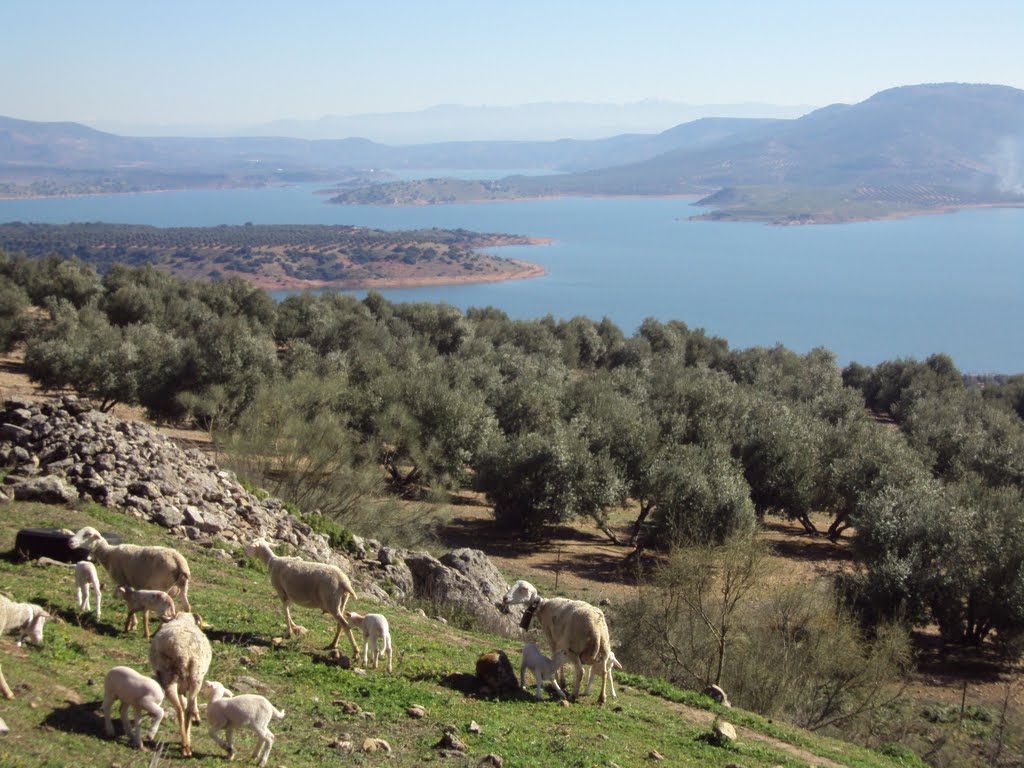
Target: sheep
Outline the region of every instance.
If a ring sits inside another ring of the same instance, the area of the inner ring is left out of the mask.
[[[359,649],[350,625],[344,615],[348,598],[357,596],[347,576],[337,567],[332,565],[306,561],[299,558],[275,556],[267,542],[260,538],[252,542],[243,549],[246,556],[259,558],[268,568],[271,583],[283,604],[287,627],[287,638],[306,630],[292,621],[290,610],[291,603],[306,607],[317,608],[335,618],[337,628],[334,637],[327,650],[336,650],[343,630],[345,631],[352,646],[354,659],[358,657]]]
[[[183,756],[191,756],[190,731],[192,721],[199,722],[197,698],[210,665],[212,654],[210,643],[201,629],[202,619],[198,614],[180,612],[171,620],[163,624],[153,636],[149,647],[149,661],[157,680],[169,698],[176,711],[181,739]]]
[[[90,592],[95,590],[96,606],[96,620],[101,619],[101,587],[95,566],[91,561],[86,560],[74,563],[74,570],[76,582],[76,603],[79,611],[90,611]]]
[[[149,620],[149,612],[153,611],[158,619],[172,619],[176,614],[175,604],[170,595],[160,590],[137,590],[124,586],[119,586],[114,592],[127,603],[128,611],[124,631],[128,632],[137,625],[136,613],[142,611],[144,619],[144,632],[146,640],[150,639]]]
[[[585,602],[559,598],[545,599],[540,597],[535,587],[528,582],[521,580],[515,583],[504,596],[499,606],[503,612],[507,613],[510,605],[524,603],[528,604],[521,623],[522,629],[528,629],[531,620],[535,615],[553,652],[568,650],[575,669],[572,699],[578,698],[584,665],[597,666],[601,674],[601,691],[597,702],[603,704],[606,699],[607,677],[606,662],[610,649],[610,639],[604,616],[600,610]]]
[[[605,664],[610,694],[612,698],[617,698],[612,675],[612,668],[623,669],[622,665],[615,656],[614,652],[609,651]],[[594,668],[592,664],[587,670],[586,682],[583,695],[585,696],[589,694]]]
[[[542,687],[544,679],[550,679],[555,691],[560,699],[565,699],[565,694],[556,679],[558,670],[571,659],[569,651],[562,649],[555,652],[550,659],[542,653],[536,643],[531,642],[524,645],[521,651],[522,657],[520,671],[520,688],[525,687],[525,672],[528,667],[534,675],[536,686],[536,700],[540,701],[542,697]]]
[[[186,613],[192,611],[188,596],[188,586],[190,571],[187,561],[180,553],[169,547],[130,545],[132,544],[110,545],[95,528],[85,527],[74,534],[68,543],[71,548],[85,548],[108,572],[117,586],[127,586],[137,589],[161,589],[172,595],[181,594]]]
[[[206,715],[209,726],[209,735],[224,749],[228,752],[229,760],[234,758],[233,736],[235,728],[246,727],[254,731],[260,740],[252,757],[259,760],[258,766],[265,766],[275,739],[274,735],[267,727],[272,718],[281,719],[285,716],[285,712],[274,707],[269,700],[258,694],[248,694],[235,696],[219,682],[208,681],[204,687],[209,699]],[[226,741],[221,739],[217,734],[222,730],[226,730]]]
[[[43,556],[36,559],[36,564],[43,566],[56,566],[74,570],[76,583],[76,604],[79,611],[87,611],[91,609],[90,600],[90,593],[93,589],[96,594],[96,619],[101,618],[101,586],[94,564],[88,560],[72,563],[63,562]],[[67,535],[74,535],[71,531]]]
[[[362,630],[364,646],[363,651],[363,665],[368,666],[368,653],[372,645],[373,663],[374,670],[378,667],[379,660],[386,652],[387,658],[387,671],[392,673],[392,641],[388,622],[385,616],[378,614],[360,614],[356,612],[345,612],[346,619]],[[380,647],[377,646],[380,640]]]
[[[46,619],[50,618],[50,614],[38,606],[30,603],[16,603],[0,594],[0,635],[17,633],[19,646],[23,639],[33,645],[40,645],[43,640],[43,630]],[[0,692],[8,699],[13,699],[14,695],[7,683],[0,665]]]
[[[120,716],[125,734],[129,737],[133,747],[139,750],[142,746],[140,723],[143,712],[149,713],[154,720],[145,738],[151,742],[155,737],[165,713],[161,705],[164,698],[164,691],[159,682],[143,675],[131,668],[123,666],[111,668],[104,679],[104,699],[103,706],[105,730],[108,737],[115,737],[115,732],[111,717],[111,712],[115,702],[120,701]],[[134,727],[130,724],[128,714],[130,706],[135,708]]]

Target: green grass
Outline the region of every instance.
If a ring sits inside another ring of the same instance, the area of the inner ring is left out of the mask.
[[[447,626],[403,608],[386,607],[396,646],[394,674],[371,670],[363,677],[328,663],[321,648],[332,636],[328,620],[312,610],[295,609],[295,618],[310,630],[308,635],[275,648],[272,639],[283,635],[283,617],[261,565],[243,558],[235,547],[225,544],[232,557],[167,536],[161,529],[92,504],[78,511],[33,504],[9,504],[0,510],[0,552],[10,552],[18,528],[42,525],[74,528],[91,525],[120,533],[127,542],[173,544],[187,555],[193,572],[192,603],[208,624],[214,655],[209,677],[235,689],[238,676],[250,676],[272,688],[269,698],[288,715],[270,725],[277,738],[269,764],[290,766],[359,765],[419,766],[429,763],[472,767],[488,752],[502,755],[505,766],[636,766],[653,764],[648,752],[657,750],[671,766],[805,766],[779,746],[743,737],[733,746],[717,747],[707,740],[710,724],[689,718],[673,700],[716,711],[706,698],[636,676],[621,675],[619,699],[597,708],[593,696],[567,708],[551,700],[536,704],[530,695],[498,701],[468,697],[441,683],[451,673],[472,672],[479,653],[501,646],[516,660],[517,641]],[[101,712],[103,676],[110,667],[125,664],[148,673],[146,642],[140,634],[126,635],[119,630],[125,612],[118,600],[107,597],[102,622],[73,611],[74,582],[70,570],[15,563],[3,558],[0,562],[0,585],[16,599],[43,603],[64,620],[48,623],[43,646],[17,648],[10,636],[0,641],[0,659],[17,699],[0,702],[0,714],[12,730],[0,750],[0,766],[147,766],[153,757],[129,749],[124,738],[104,739]],[[901,765],[896,759],[772,724],[747,713],[721,710],[729,720],[792,743],[841,764],[868,768]],[[224,757],[201,725],[193,729],[194,765],[222,765]],[[340,754],[330,743],[344,739],[360,745],[365,737],[383,738],[393,747],[392,755]],[[435,746],[450,724],[469,748],[465,757],[440,758]],[[167,740],[158,764],[182,763],[172,717],[167,717],[158,736]],[[343,714],[337,700],[354,701],[373,718]],[[241,756],[253,748],[252,736],[244,731],[235,738]],[[415,703],[427,708],[422,721],[409,718],[405,710]],[[466,731],[472,719],[483,729],[477,736]],[[359,610],[380,609],[370,602],[359,602]]]

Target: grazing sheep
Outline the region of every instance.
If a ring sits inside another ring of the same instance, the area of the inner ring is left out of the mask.
[[[258,760],[258,766],[265,766],[275,739],[274,734],[269,731],[268,725],[272,718],[282,719],[286,712],[277,710],[265,697],[255,694],[248,694],[235,696],[219,682],[209,681],[204,685],[209,701],[206,712],[206,716],[209,723],[209,734],[229,755],[229,759],[234,759],[233,735],[236,728],[245,727],[254,731],[261,741],[251,757]],[[222,730],[226,730],[226,740],[222,740],[217,734]]]
[[[180,593],[187,613],[192,611],[188,598],[188,584],[190,577],[190,570],[185,557],[172,548],[156,546],[140,546],[128,544],[110,545],[95,528],[85,527],[75,533],[68,543],[71,548],[85,548],[91,553],[92,557],[106,569],[117,586],[127,586],[137,589],[151,589],[164,590],[173,596]]]
[[[387,671],[392,673],[392,641],[387,618],[381,614],[362,614],[355,612],[344,612],[347,620],[362,630],[364,646],[363,651],[363,665],[368,666],[368,653],[372,646],[373,664],[375,670],[378,666],[379,660],[386,652],[387,658]]]
[[[613,680],[612,672],[612,668],[623,669],[622,665],[615,656],[614,652],[609,651],[605,664],[605,668],[608,681],[610,694],[612,698],[617,698]],[[594,667],[592,664],[587,670],[586,683],[583,694],[585,696],[589,694]]]
[[[354,658],[359,656],[359,650],[351,628],[344,614],[349,597],[357,597],[347,576],[337,566],[307,561],[293,557],[277,557],[264,539],[256,539],[244,548],[246,556],[259,558],[268,568],[271,583],[283,604],[287,627],[287,638],[306,630],[292,621],[290,610],[291,603],[306,607],[317,608],[333,617],[337,625],[335,636],[327,649],[336,650],[343,629],[351,642]]]
[[[176,711],[184,756],[191,756],[190,731],[192,721],[199,722],[197,698],[210,665],[212,654],[210,643],[200,628],[202,621],[198,614],[181,612],[168,622],[163,624],[153,636],[149,650],[149,661],[157,680],[169,698]]]
[[[114,737],[115,733],[111,717],[111,712],[115,702],[120,701],[120,716],[125,734],[129,736],[132,746],[138,749],[142,746],[140,723],[143,712],[151,714],[153,721],[146,737],[151,742],[155,737],[165,713],[161,705],[164,698],[164,691],[157,681],[144,675],[129,667],[119,666],[111,669],[107,674],[104,681],[104,701],[103,706],[105,726],[105,731],[108,737]],[[134,726],[130,724],[128,714],[130,706],[135,708]]]
[[[144,619],[144,633],[146,639],[150,639],[149,620],[149,612],[153,611],[158,619],[172,619],[176,614],[174,602],[170,595],[160,590],[136,590],[126,586],[119,586],[114,592],[127,603],[128,611],[124,631],[127,632],[135,628],[137,621],[135,614],[142,611]]]
[[[95,590],[96,606],[96,618],[101,619],[101,587],[95,565],[91,562],[87,560],[73,564],[76,582],[76,603],[79,611],[87,611],[91,609],[90,602],[90,592]]]
[[[45,610],[33,604],[27,603],[16,603],[0,594],[0,635],[7,634],[17,634],[19,645],[23,639],[33,645],[41,645],[43,638],[43,630],[45,622],[50,616]],[[8,699],[15,698],[3,675],[2,666],[0,666],[0,692]]]
[[[554,653],[553,657],[549,658],[542,653],[536,643],[531,642],[524,645],[521,652],[522,656],[520,671],[520,688],[525,687],[525,672],[528,667],[534,675],[536,686],[536,700],[540,701],[542,697],[542,687],[544,679],[550,680],[559,698],[564,700],[565,694],[556,680],[558,670],[569,661],[570,655],[567,650],[562,649]]]
[[[527,581],[519,580],[511,587],[503,598],[499,607],[507,614],[509,605],[524,603],[528,606],[521,623],[522,629],[528,629],[531,619],[536,617],[554,653],[560,650],[567,650],[575,669],[572,699],[578,698],[584,666],[597,666],[601,674],[601,691],[597,703],[605,703],[607,682],[606,660],[610,650],[610,639],[603,612],[588,603],[561,598],[545,599],[539,596],[535,587]]]

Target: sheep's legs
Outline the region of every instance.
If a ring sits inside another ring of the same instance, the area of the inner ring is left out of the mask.
[[[14,695],[7,683],[3,675],[2,670],[2,666],[0,666],[0,691],[6,699],[13,699]]]
[[[208,730],[209,736],[224,750],[233,758],[233,751],[231,746],[224,740],[218,734],[222,727],[211,724]]]
[[[183,602],[185,606],[185,611],[191,613],[192,611],[190,603],[188,597],[188,581],[186,580],[181,588],[181,595]]]
[[[171,683],[165,690],[175,709],[179,727],[182,755],[188,757],[192,756],[189,737],[190,723],[186,714],[185,707],[183,707],[181,697],[179,696],[177,683]]]
[[[153,722],[147,734],[147,740],[152,741],[154,740],[165,713],[162,707],[157,703],[151,700],[146,700],[142,706],[152,717]]]
[[[343,596],[339,605],[333,615],[336,620],[337,624],[336,632],[331,644],[327,646],[327,650],[336,650],[342,631],[345,631],[351,644],[353,651],[353,658],[359,658],[359,649],[349,622],[344,617],[345,611],[350,595],[346,592]]]
[[[257,759],[259,767],[265,766],[275,739],[274,735],[265,727],[261,730],[255,730],[262,742],[257,747],[253,754],[253,759]]]
[[[286,619],[287,631],[286,637],[290,638],[297,634],[306,632],[307,630],[303,627],[294,623],[290,613],[290,605],[287,601],[283,601],[284,611]]]
[[[146,639],[150,639],[149,616],[149,610],[147,609],[143,611],[144,634]]]

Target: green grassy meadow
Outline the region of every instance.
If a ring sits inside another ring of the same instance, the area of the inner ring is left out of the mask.
[[[0,638],[0,663],[17,698],[0,701],[0,714],[12,731],[0,744],[0,766],[146,766],[176,764],[222,765],[226,757],[207,734],[205,722],[192,728],[193,762],[181,758],[173,712],[166,716],[151,752],[132,751],[123,735],[112,741],[103,736],[102,695],[104,674],[115,665],[129,665],[149,675],[147,645],[140,630],[127,636],[121,630],[126,611],[105,579],[103,619],[97,622],[91,612],[79,617],[74,607],[74,579],[71,569],[15,563],[10,556],[19,527],[93,527],[121,534],[126,542],[174,545],[188,557],[193,573],[190,599],[207,624],[214,655],[209,677],[238,692],[238,677],[250,677],[270,688],[266,695],[287,717],[270,725],[277,737],[268,766],[370,765],[415,766],[430,764],[475,766],[489,752],[502,756],[505,766],[745,766],[841,765],[866,768],[914,764],[775,724],[751,714],[719,709],[704,697],[630,674],[617,675],[619,697],[598,708],[595,694],[565,708],[552,698],[535,703],[532,692],[498,701],[467,696],[442,683],[450,673],[472,673],[479,653],[503,647],[517,668],[519,641],[456,629],[402,608],[357,601],[357,610],[387,613],[395,644],[395,671],[368,670],[365,676],[332,664],[322,649],[332,635],[328,619],[309,609],[293,609],[296,620],[310,630],[306,636],[276,646],[272,639],[284,635],[283,616],[262,565],[225,544],[226,553],[169,537],[162,529],[95,505],[78,510],[17,502],[0,508],[0,587],[15,599],[43,604],[62,620],[48,622],[42,647],[16,647],[13,636]],[[735,745],[716,746],[708,737],[714,713],[727,713],[729,720],[745,727]],[[442,756],[435,747],[449,725],[467,747],[465,754]],[[236,733],[237,760],[247,759],[255,743],[249,731]],[[359,750],[365,738],[386,739],[393,751],[366,753]],[[405,712],[413,704],[426,708],[426,716],[416,720]],[[341,701],[355,702],[365,714],[345,714]],[[335,746],[345,740],[355,744],[351,754]],[[479,735],[467,731],[470,721],[480,724]],[[649,756],[653,749],[666,759],[660,762]]]

